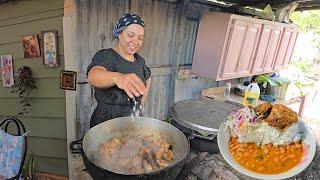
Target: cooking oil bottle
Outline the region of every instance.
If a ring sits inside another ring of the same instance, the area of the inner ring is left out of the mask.
[[[256,105],[258,101],[260,94],[260,89],[257,83],[256,82],[252,82],[247,88],[245,92],[245,95],[243,101],[243,106],[250,106],[252,107]]]

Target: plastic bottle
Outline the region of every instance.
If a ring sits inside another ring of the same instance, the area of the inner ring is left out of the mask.
[[[226,83],[224,91],[224,97],[229,98],[230,97],[231,87],[231,83]]]
[[[246,90],[245,93],[245,95],[243,101],[243,106],[252,106],[252,107],[256,105],[258,101],[260,94],[260,89],[257,83],[255,82],[254,82],[250,84],[249,85]]]

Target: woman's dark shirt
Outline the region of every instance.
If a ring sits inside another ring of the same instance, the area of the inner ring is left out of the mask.
[[[114,86],[106,89],[103,89],[94,87],[95,91],[94,95],[97,102],[97,106],[91,118],[91,121],[99,121],[94,123],[90,122],[90,126],[98,124],[106,120],[118,117],[131,115],[129,111],[131,107],[132,110],[133,103],[124,91],[116,86]],[[93,58],[92,63],[88,66],[87,71],[87,75],[92,67],[96,66],[100,66],[105,67],[108,71],[117,72],[124,74],[135,73],[145,84],[147,79],[151,76],[151,72],[149,68],[145,64],[145,60],[141,56],[136,53],[134,56],[136,60],[133,62],[129,61],[120,56],[114,49],[110,48],[108,49],[103,49],[97,52]],[[126,111],[120,110],[122,108],[127,109]]]

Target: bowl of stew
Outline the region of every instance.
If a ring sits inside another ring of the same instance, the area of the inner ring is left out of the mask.
[[[316,141],[311,129],[305,125],[304,136],[303,141],[286,145],[276,146],[269,144],[263,146],[252,143],[240,143],[237,141],[237,137],[231,137],[230,128],[224,123],[222,123],[218,132],[218,146],[221,153],[226,162],[239,172],[250,177],[261,179],[285,179],[296,175],[303,171],[312,162],[316,149]]]

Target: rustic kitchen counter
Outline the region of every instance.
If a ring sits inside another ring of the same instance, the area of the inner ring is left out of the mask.
[[[224,97],[223,92],[224,94],[224,87],[214,87],[212,88],[204,89],[201,94],[202,98],[207,99],[213,99],[217,101],[233,103],[241,105],[243,100],[243,96],[241,96],[237,95],[232,92],[230,94],[228,98]],[[300,96],[295,96],[291,97],[291,96],[286,99],[275,99],[277,100],[273,103],[280,104],[282,104],[288,106],[297,103],[299,103],[299,107],[298,112],[297,112],[299,116],[303,116],[304,109],[306,101],[306,99],[307,93],[306,95]],[[266,102],[259,99],[257,102],[257,105]]]

